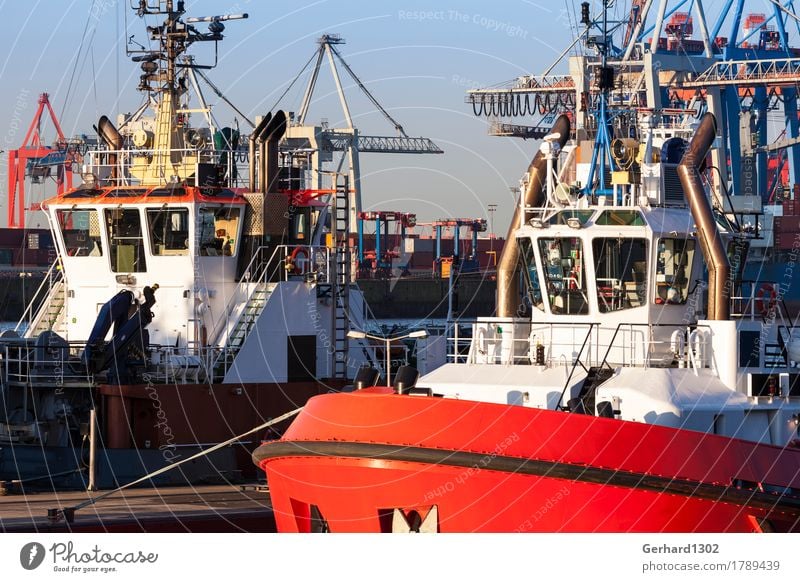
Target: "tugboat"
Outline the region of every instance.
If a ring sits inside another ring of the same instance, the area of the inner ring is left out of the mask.
[[[335,176],[326,194],[301,201],[281,189],[287,168],[281,167],[278,146],[289,122],[283,110],[265,116],[254,128],[246,147],[240,147],[238,129],[191,127],[190,112],[201,112],[211,120],[207,107],[190,109],[188,101],[196,70],[215,66],[197,62],[185,52],[195,43],[220,43],[225,21],[246,18],[247,14],[184,19],[184,2],[139,2],[138,16],[163,15],[163,25],[148,28],[150,48],[128,51],[143,70],[139,87],[147,96],[144,107],[116,127],[106,115],[100,118],[96,129],[106,147],[85,154],[81,184],[44,202],[59,255],[16,330],[0,336],[0,481],[4,492],[10,488],[105,488],[124,484],[242,433],[304,404],[309,397],[343,385],[371,357],[360,341],[347,339],[349,325],[366,328],[364,299],[351,282],[349,241],[349,189],[347,176]],[[152,479],[153,485],[231,480],[253,472],[250,439]],[[207,33],[196,28],[207,21]],[[240,168],[249,159],[249,172]]]
[[[800,339],[774,290],[777,285],[741,281],[741,271],[751,234],[730,217],[730,191],[723,175],[726,153],[718,138],[719,91],[707,90],[703,112],[661,104],[661,79],[692,78],[705,68],[689,58],[658,58],[647,51],[634,61],[612,64],[606,57],[607,43],[598,43],[598,58],[574,57],[564,84],[574,88],[575,112],[557,118],[530,166],[498,268],[497,312],[473,323],[471,338],[451,343],[449,363],[419,378],[407,373],[391,386],[313,397],[281,438],[261,444],[253,460],[266,471],[279,531],[292,532],[760,532],[800,530],[800,372]],[[713,66],[709,43],[702,65]]]

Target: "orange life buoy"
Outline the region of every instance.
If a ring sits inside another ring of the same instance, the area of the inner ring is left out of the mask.
[[[294,274],[300,275],[305,274],[308,270],[308,265],[310,258],[310,253],[308,248],[303,246],[299,246],[294,249],[289,258],[289,265]]]
[[[755,303],[755,308],[762,316],[766,316],[769,312],[773,310],[776,304],[777,298],[777,294],[773,286],[768,283],[763,283],[756,294]]]

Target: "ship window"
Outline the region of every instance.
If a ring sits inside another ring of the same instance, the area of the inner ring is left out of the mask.
[[[57,220],[62,237],[66,254],[71,257],[84,256],[102,256],[102,245],[100,235],[100,226],[97,210],[56,210]]]
[[[600,312],[604,313],[642,306],[646,301],[646,240],[638,238],[596,238],[592,242],[597,290],[598,307]]]
[[[689,289],[696,244],[694,239],[679,239],[665,238],[659,240],[656,261],[656,292],[654,300],[655,304],[685,304],[688,298]]]
[[[153,255],[160,256],[166,256],[187,255],[189,243],[189,213],[187,208],[165,208],[163,209],[147,209],[147,218]]]
[[[644,226],[646,223],[640,212],[636,210],[608,210],[601,213],[596,222],[597,225],[606,226]]]
[[[570,209],[561,211],[554,215],[549,220],[550,225],[567,225],[567,220],[571,218],[577,218],[580,222],[581,225],[585,225],[594,214],[594,210],[582,210]]]
[[[113,272],[129,273],[134,272],[146,272],[146,265],[144,247],[140,216],[138,209],[134,208],[117,208],[105,210],[106,224],[110,247],[111,268]]]
[[[237,235],[240,212],[239,208],[222,207],[224,208],[204,208],[200,209],[199,248],[200,256],[232,256],[236,254],[237,246],[235,238]]]
[[[297,244],[301,244],[307,242],[308,232],[307,234],[310,211],[306,208],[298,208],[295,213],[293,213],[290,219],[290,242]]]
[[[550,238],[538,240],[546,283],[546,288],[551,310],[555,314],[567,314],[571,315],[588,313],[588,299],[586,293],[586,285],[582,241],[578,238]]]
[[[527,296],[533,306],[539,309],[543,309],[543,301],[537,267],[535,260],[532,241],[528,238],[521,238],[518,243],[520,248],[520,260],[522,264],[522,269],[525,274],[525,283]]]

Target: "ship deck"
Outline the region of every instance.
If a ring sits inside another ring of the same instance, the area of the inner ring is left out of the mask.
[[[90,493],[83,491],[57,492],[23,492],[0,496],[0,533],[20,532],[60,533],[65,532],[252,532],[268,533],[276,531],[272,508],[266,488],[262,485],[237,485],[229,484],[196,486],[130,489],[108,497],[76,511],[71,524],[62,519],[55,521],[48,517],[48,510],[72,507],[104,492]]]

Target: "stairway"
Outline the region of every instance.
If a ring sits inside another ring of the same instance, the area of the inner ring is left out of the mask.
[[[65,306],[66,299],[65,288],[63,281],[58,281],[54,285],[39,310],[31,328],[26,334],[29,337],[35,337],[45,331],[62,331],[57,326]]]
[[[579,393],[578,398],[582,404],[584,413],[594,415],[595,413],[595,397],[597,388],[607,380],[614,375],[614,370],[610,368],[600,366],[596,367],[594,366],[589,368],[587,376],[584,380]]]
[[[213,369],[213,375],[215,379],[224,377],[239,352],[263,311],[276,285],[263,281],[256,284],[236,323],[227,337],[223,350],[214,362]]]

